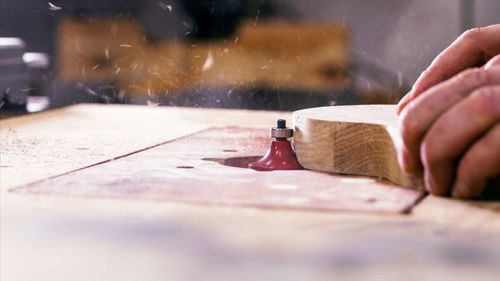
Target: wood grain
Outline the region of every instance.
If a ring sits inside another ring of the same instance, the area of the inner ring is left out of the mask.
[[[354,106],[338,106],[314,108],[296,111],[293,115],[295,134],[294,143],[299,162],[306,168],[314,170],[339,173],[343,174],[362,175],[383,178],[402,186],[423,189],[423,182],[421,176],[408,174],[401,169],[397,161],[396,146],[400,143],[397,125],[397,118],[393,105],[358,105]]]
[[[111,159],[135,151],[215,126],[234,126],[244,123],[247,128],[273,126],[278,118],[291,120],[291,114],[287,112],[228,110],[122,105],[92,105],[88,104],[67,107],[42,113],[0,120],[0,188],[4,191],[10,188],[46,178]]]
[[[14,189],[16,193],[32,193],[54,195],[125,198],[140,200],[161,200],[220,205],[250,206],[264,208],[287,208],[320,211],[362,211],[367,212],[402,213],[409,209],[423,194],[418,191],[400,188],[387,182],[361,177],[344,177],[306,170],[286,171],[258,172],[248,168],[248,163],[256,160],[266,153],[269,145],[269,130],[232,127],[210,129],[124,157],[57,177]]]

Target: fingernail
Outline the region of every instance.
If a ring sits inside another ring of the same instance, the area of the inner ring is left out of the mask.
[[[448,194],[449,190],[445,188],[439,186],[437,180],[436,182],[436,178],[432,176],[429,172],[424,172],[424,180],[426,188],[430,193],[436,196],[445,196]]]
[[[399,115],[402,109],[403,105],[403,100],[404,98],[396,105],[395,110],[396,114]]]
[[[399,115],[407,103],[407,101],[410,97],[411,95],[411,91],[410,91],[400,100],[396,106],[395,110],[397,115]]]
[[[395,109],[396,116],[397,114],[399,116],[402,110],[401,106],[398,104]]]
[[[397,110],[400,106],[401,108],[402,103],[405,101],[406,95],[402,98],[401,99],[398,103],[397,102],[396,108]]]

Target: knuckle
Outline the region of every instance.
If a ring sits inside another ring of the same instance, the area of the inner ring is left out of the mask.
[[[495,56],[489,60],[485,67],[485,69],[492,69],[490,68],[499,66],[500,68],[500,54]]]
[[[428,79],[429,76],[431,76],[431,71],[429,68],[421,72],[417,80],[413,86],[412,92],[415,93],[415,91],[419,92],[424,84],[426,79]]]
[[[499,54],[495,56],[491,59],[490,60],[491,62],[495,64],[496,63],[500,63],[500,54]]]
[[[431,69],[427,68],[429,69],[426,69],[423,71],[422,72],[420,75],[420,77],[427,76],[432,73]]]
[[[426,80],[430,78],[431,77],[437,77],[442,80],[443,80],[442,73],[441,73],[439,68],[436,67],[436,64],[438,64],[440,57],[438,56],[431,64],[429,67],[420,74],[419,79],[417,79],[417,82],[423,82],[425,85]]]
[[[460,37],[460,38],[464,40],[475,41],[481,37],[483,32],[484,32],[482,28],[478,27],[475,27],[464,32]]]
[[[480,112],[482,114],[486,114],[492,116],[500,116],[500,87],[490,86],[486,86],[478,89],[473,92],[470,97],[472,101],[472,106],[474,106],[476,111]]]
[[[485,69],[477,68],[472,68],[464,71],[463,71],[456,76],[455,80],[460,83],[469,82],[476,85],[479,85],[488,83],[490,76],[490,71]]]

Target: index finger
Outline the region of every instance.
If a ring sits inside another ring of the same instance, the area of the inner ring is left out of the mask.
[[[441,82],[450,78],[456,74],[468,68],[472,67],[481,66],[494,56],[500,53],[500,24],[480,28],[474,28],[464,33],[447,48],[437,56],[428,68],[420,76],[417,80],[412,89],[399,103],[397,107],[397,114],[399,114],[408,103],[423,92],[433,86]]]

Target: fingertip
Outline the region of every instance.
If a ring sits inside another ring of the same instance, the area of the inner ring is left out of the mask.
[[[398,162],[403,171],[410,174],[414,174],[421,173],[423,167],[420,158],[417,154],[412,153],[405,145],[403,145],[399,148],[399,152],[397,155]]]
[[[451,195],[453,198],[461,199],[474,198],[479,197],[483,189],[477,186],[471,186],[461,181],[457,181],[453,186],[452,188]]]
[[[404,147],[399,148],[399,150],[397,154],[397,159],[400,166],[403,171],[407,173],[412,173],[412,169],[411,168],[408,164],[408,152],[406,148],[406,147],[402,146]]]
[[[411,164],[411,161],[407,160],[408,158],[408,156],[403,156],[403,158],[400,164],[404,171],[407,173],[413,174],[413,173],[417,172],[417,170],[414,165]]]
[[[424,171],[424,181],[426,189],[428,192],[436,196],[445,196],[449,194],[449,189],[438,183],[438,179],[428,171]]]
[[[468,198],[468,189],[463,183],[459,182],[455,184],[454,185],[452,189],[451,196],[454,198],[460,199],[461,198]]]

